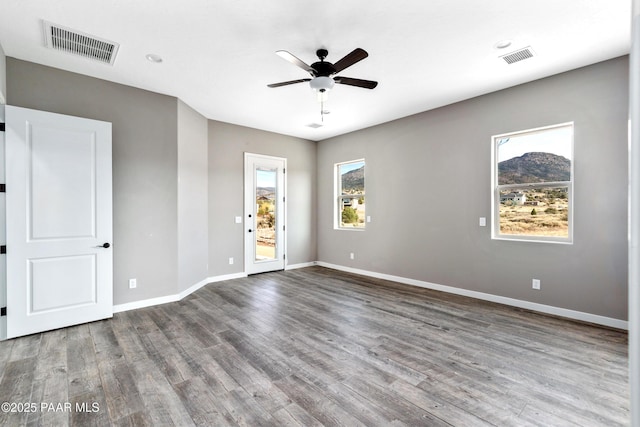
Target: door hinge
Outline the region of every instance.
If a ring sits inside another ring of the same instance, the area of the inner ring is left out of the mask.
[[[6,191],[6,185],[4,184],[0,184],[0,193],[5,193]]]
[[[287,173],[286,172],[286,168],[283,168],[283,174]]]
[[[0,132],[5,132],[5,123],[1,123],[0,121]]]
[[[7,307],[4,307],[0,308],[0,317],[8,315],[7,314]]]
[[[0,254],[6,254],[6,245],[2,245],[1,247],[0,245]]]
[[[286,260],[286,254],[283,254],[283,260]]]
[[[283,225],[283,231],[287,230],[286,229],[286,225]]]

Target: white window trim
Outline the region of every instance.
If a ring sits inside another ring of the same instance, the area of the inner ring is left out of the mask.
[[[350,198],[353,196],[343,196],[341,193],[341,180],[339,172],[340,170],[340,166],[353,163],[363,162],[365,167],[364,175],[365,173],[365,193],[361,195],[366,198],[366,162],[364,158],[361,158],[342,162],[334,163],[334,189],[333,215],[334,229],[342,231],[351,231],[362,232],[366,230],[366,220],[363,227],[344,227],[340,225],[340,217],[341,215],[340,204],[344,198]],[[365,219],[366,217],[366,203],[365,205]]]
[[[493,240],[514,241],[538,243],[573,244],[573,230],[575,205],[573,196],[574,192],[574,167],[575,161],[574,150],[575,130],[574,121],[513,132],[495,135],[491,139],[491,152],[492,172],[491,185],[492,189],[491,206],[491,220],[492,228],[491,232]],[[498,158],[497,141],[506,137],[512,137],[516,135],[535,133],[557,128],[566,127],[571,126],[572,130],[571,143],[570,181],[551,182],[528,184],[514,184],[498,185]],[[568,204],[569,208],[568,217],[568,237],[539,236],[531,235],[513,235],[500,233],[500,216],[499,211],[500,189],[552,188],[562,187],[568,187]]]

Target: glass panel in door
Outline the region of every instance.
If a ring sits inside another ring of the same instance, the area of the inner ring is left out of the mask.
[[[264,261],[276,259],[276,225],[277,205],[276,201],[277,189],[277,169],[269,169],[261,167],[256,167],[255,174],[255,201],[256,205],[255,226],[255,261]]]

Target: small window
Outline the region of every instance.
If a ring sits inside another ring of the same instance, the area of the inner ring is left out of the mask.
[[[572,243],[573,191],[573,122],[553,126],[494,136],[492,140],[493,144],[493,211],[492,233],[493,239],[503,239]]]
[[[343,229],[348,229],[365,230],[365,160],[359,160],[335,164],[336,188],[336,210],[337,214],[335,220],[336,228]]]

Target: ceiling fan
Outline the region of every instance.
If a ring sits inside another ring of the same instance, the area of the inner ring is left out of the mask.
[[[270,84],[266,86],[273,88],[304,82],[309,82],[311,88],[317,91],[319,100],[324,102],[328,90],[332,89],[335,83],[359,87],[369,89],[374,89],[379,82],[340,76],[333,76],[369,56],[365,49],[357,48],[334,64],[324,60],[328,55],[327,49],[319,49],[315,52],[320,60],[309,65],[287,51],[281,50],[276,52],[279,56],[297,66],[308,72],[312,78],[300,79]]]

